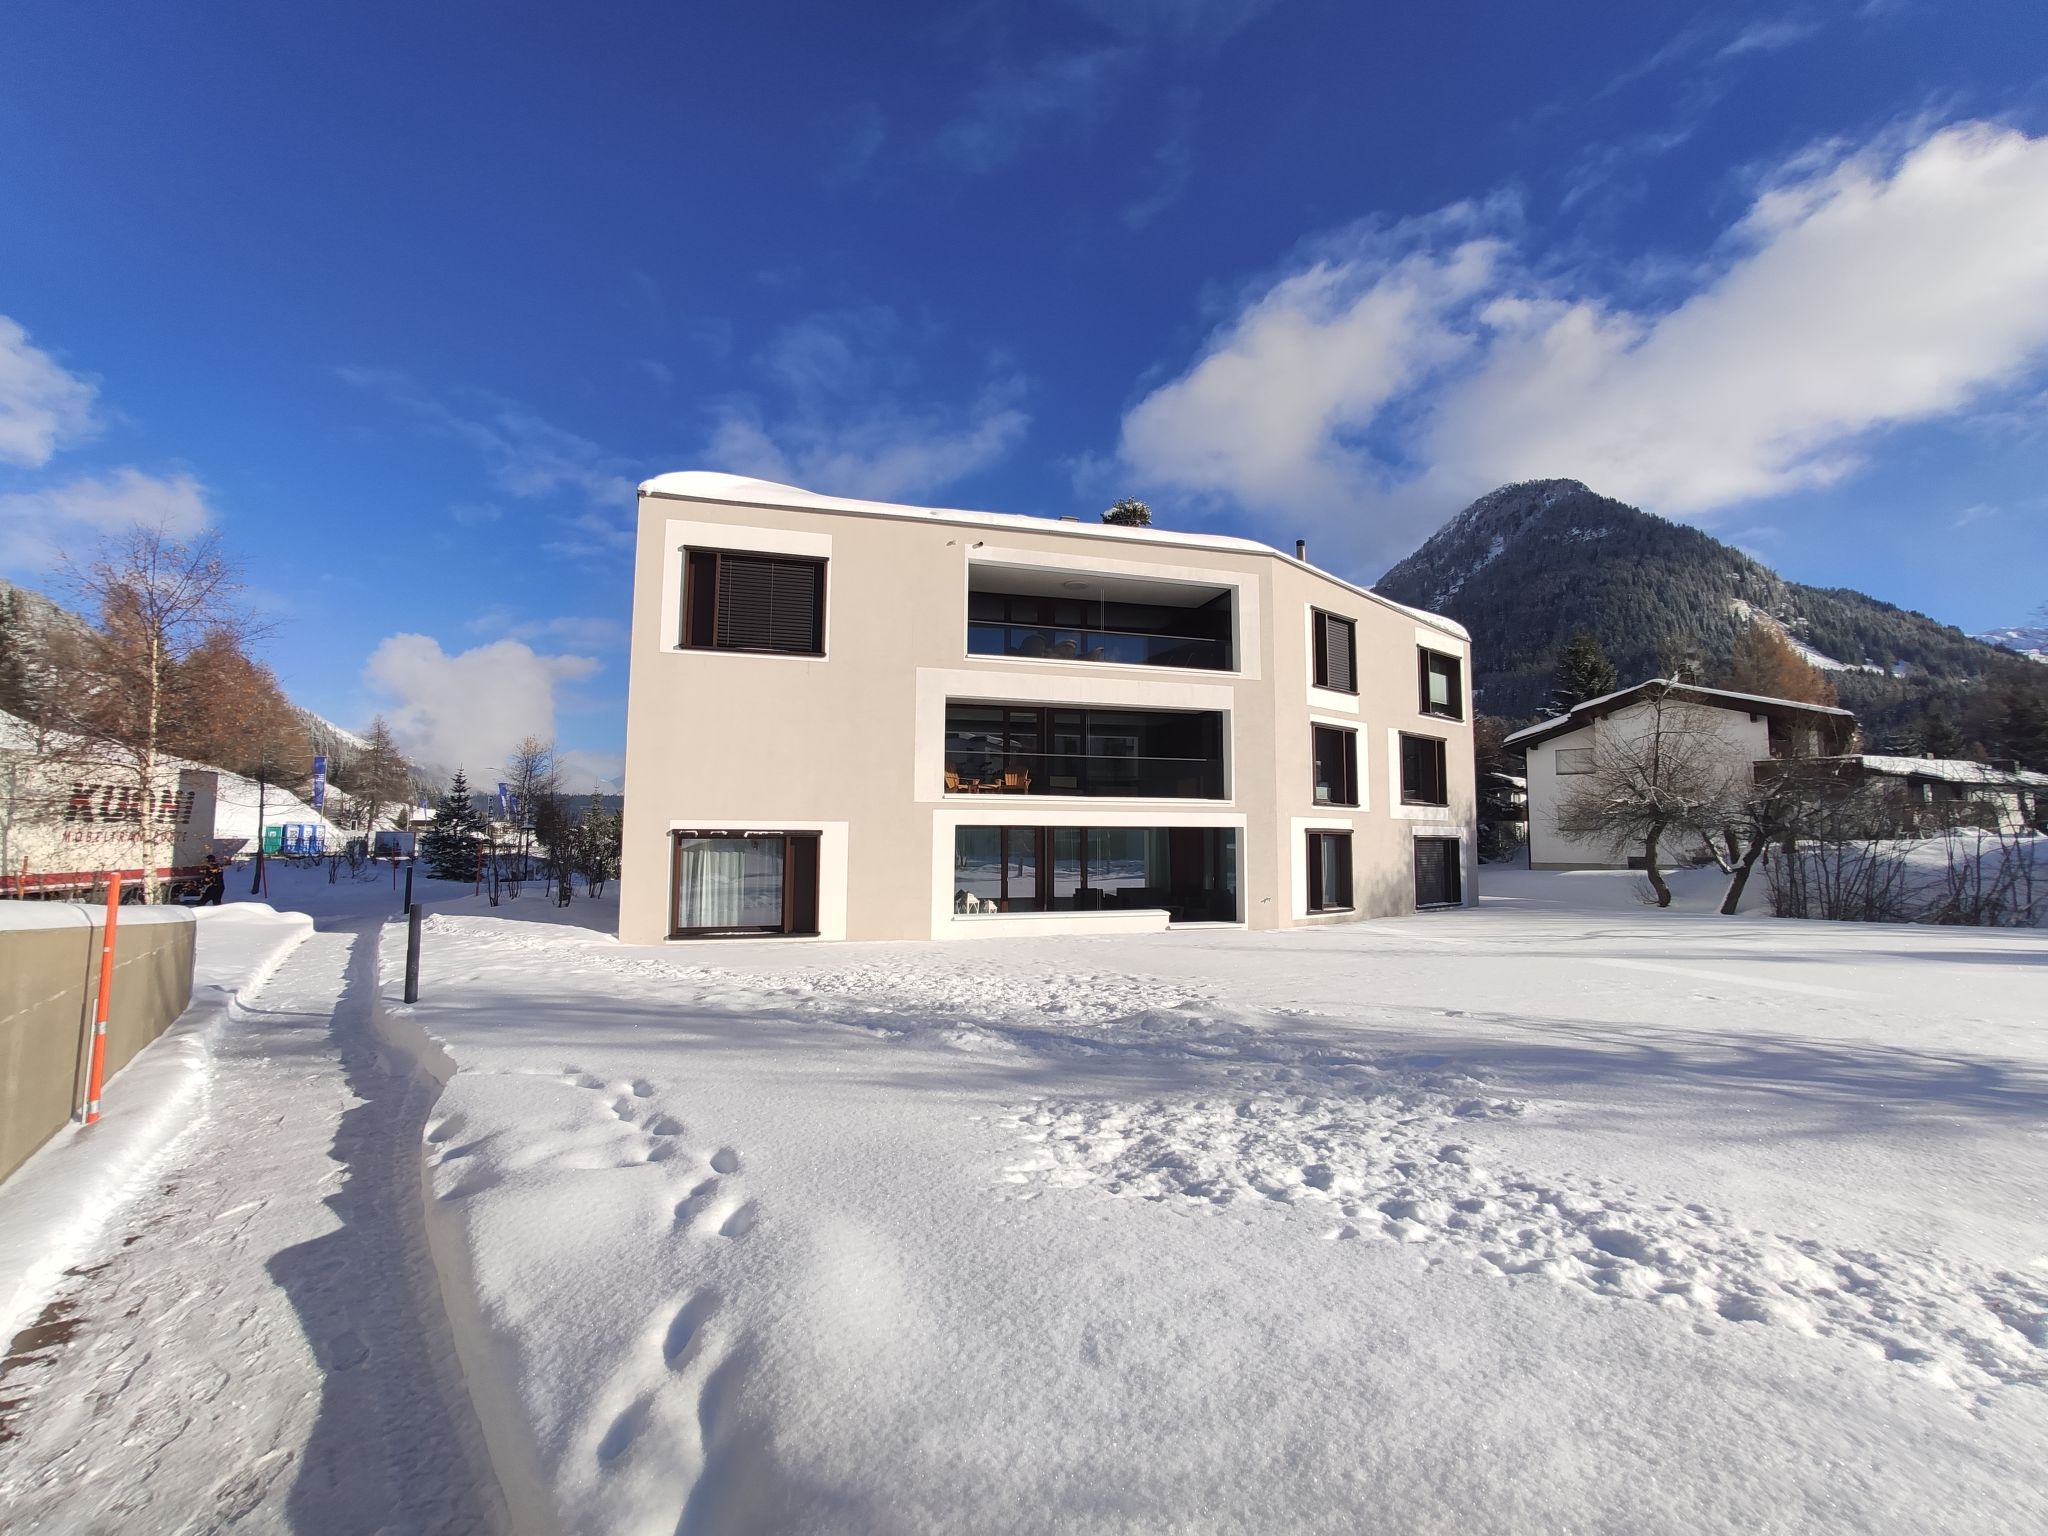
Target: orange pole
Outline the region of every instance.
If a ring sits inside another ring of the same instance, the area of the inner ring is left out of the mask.
[[[114,970],[116,929],[122,877],[117,872],[109,877],[107,908],[103,931],[98,992],[92,1040],[85,1119],[86,1124],[95,1124],[100,1117],[100,1104],[104,1075],[106,1033]]]

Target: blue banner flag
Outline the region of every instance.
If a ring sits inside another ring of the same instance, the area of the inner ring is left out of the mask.
[[[323,810],[326,792],[327,760],[326,755],[316,755],[313,759],[311,796],[311,804],[316,811]]]
[[[497,791],[502,815],[510,816],[510,794],[509,785],[504,781],[499,781],[497,785]]]

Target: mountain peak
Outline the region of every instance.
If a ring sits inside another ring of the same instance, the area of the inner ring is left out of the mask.
[[[1592,630],[1626,681],[1651,676],[1679,655],[1711,662],[1728,654],[1738,633],[1753,622],[1769,622],[1818,664],[1834,669],[1850,706],[1880,714],[1908,678],[1967,680],[2008,664],[2001,653],[1945,625],[1849,590],[1813,588],[1787,582],[1761,563],[1690,525],[1674,523],[1597,493],[1579,480],[1559,478],[1507,484],[1473,501],[1375,584],[1377,592],[1397,602],[1441,613],[1464,624],[1473,635],[1474,681],[1487,713],[1518,718],[1541,708],[1559,650],[1579,627]]]

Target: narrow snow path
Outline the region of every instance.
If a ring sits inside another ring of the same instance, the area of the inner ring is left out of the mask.
[[[303,1532],[493,1532],[505,1523],[447,1337],[421,1227],[418,1157],[432,1087],[382,1058],[373,1029],[376,923],[357,918],[310,936],[220,1036],[202,1111],[29,1332],[42,1361],[15,1362],[4,1383],[14,1440],[0,1448],[0,1499],[10,1532],[213,1531],[233,1526]]]

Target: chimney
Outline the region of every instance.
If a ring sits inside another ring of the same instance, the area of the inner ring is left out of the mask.
[[[1298,538],[1296,542],[1296,558],[1301,561],[1306,562],[1306,540]]]

